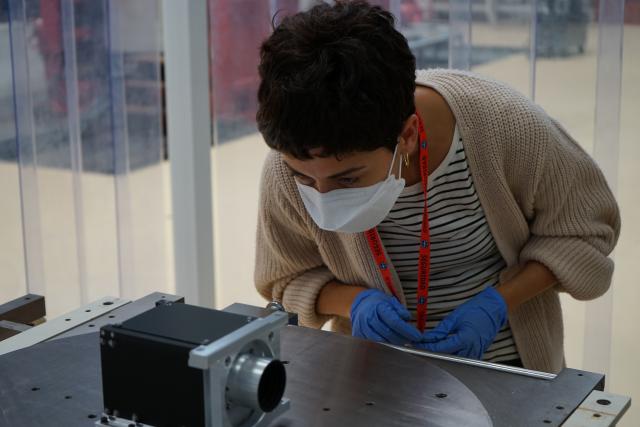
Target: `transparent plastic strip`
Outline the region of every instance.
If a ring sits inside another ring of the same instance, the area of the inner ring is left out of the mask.
[[[402,13],[401,4],[402,0],[390,0],[389,3],[389,10],[393,15],[395,17],[396,23],[396,27],[400,28],[403,24],[402,19]]]
[[[107,38],[109,46],[109,61],[112,125],[112,135],[114,147],[114,180],[116,199],[116,213],[118,257],[119,297],[130,297],[128,289],[135,289],[135,266],[133,240],[131,197],[129,178],[130,167],[129,162],[129,146],[126,101],[124,55],[122,50],[123,42],[120,37],[122,33],[120,29],[119,16],[116,9],[121,3],[117,0],[105,0],[104,4],[106,8],[105,15],[108,19],[107,32]]]
[[[9,14],[11,57],[13,76],[13,86],[17,152],[18,158],[25,265],[28,292],[43,295],[46,289],[42,245],[41,219],[40,215],[36,147],[36,138],[34,124],[32,94],[31,92],[27,34],[28,28],[23,0],[8,0]]]
[[[601,0],[599,5],[598,32],[598,54],[596,88],[596,97],[594,137],[594,157],[602,170],[614,195],[617,191],[619,153],[622,65],[624,18],[624,0]],[[586,311],[584,353],[584,368],[608,374],[611,368],[611,350],[613,327],[613,287],[602,297],[587,304]]]
[[[536,82],[537,49],[537,35],[538,23],[537,16],[538,0],[531,0],[530,34],[529,57],[529,71],[530,97],[532,101],[535,101]]]
[[[278,0],[269,0],[269,14],[270,12],[269,18],[272,19],[274,18],[277,13],[279,9],[278,2]],[[282,17],[279,18],[282,19]]]
[[[77,61],[75,36],[76,32],[75,27],[74,0],[61,0],[61,9],[62,37],[64,53],[64,61],[67,110],[70,144],[70,155],[72,171],[72,181],[74,204],[74,210],[76,230],[76,247],[78,268],[80,300],[82,304],[87,303],[87,288],[86,241],[82,179],[83,171],[82,158],[82,144],[80,126]]]
[[[449,68],[464,70],[471,70],[471,35],[472,25],[471,0],[450,0],[449,23],[449,29],[450,33],[449,44]]]

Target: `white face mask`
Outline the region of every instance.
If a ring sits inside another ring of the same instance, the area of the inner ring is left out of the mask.
[[[322,194],[312,187],[296,183],[303,202],[308,212],[318,226],[323,230],[349,233],[357,233],[366,231],[378,225],[389,213],[405,186],[405,180],[401,177],[402,161],[400,161],[398,178],[391,174],[391,170],[395,161],[397,150],[397,144],[389,169],[387,179],[371,186],[366,187],[339,189],[330,191]]]

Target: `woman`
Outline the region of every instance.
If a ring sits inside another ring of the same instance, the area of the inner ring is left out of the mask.
[[[469,73],[449,70],[415,70],[415,61],[404,37],[394,29],[391,14],[362,2],[338,2],[333,6],[323,5],[284,19],[261,47],[258,127],[272,150],[266,162],[262,179],[255,277],[257,290],[267,299],[281,301],[287,310],[298,313],[301,325],[318,328],[331,319],[334,330],[374,340],[557,373],[564,364],[562,318],[558,292],[565,292],[582,301],[601,296],[610,286],[613,264],[609,256],[619,235],[620,221],[617,205],[598,167],[557,122],[519,93],[496,81]]]

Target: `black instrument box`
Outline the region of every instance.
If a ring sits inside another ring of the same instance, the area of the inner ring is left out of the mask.
[[[188,366],[189,352],[196,347],[216,340],[246,325],[253,317],[229,313],[180,303],[176,304],[162,304],[121,324],[104,326],[100,331],[101,361],[105,414],[156,426],[170,426],[199,427],[205,425],[203,371]]]

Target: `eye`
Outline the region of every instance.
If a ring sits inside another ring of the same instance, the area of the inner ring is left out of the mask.
[[[352,177],[342,177],[337,181],[342,185],[346,185],[348,186],[356,184],[358,182],[358,178]]]
[[[293,176],[295,180],[299,183],[303,185],[310,186],[312,186],[314,182],[313,179],[310,178],[304,175],[296,173],[292,173],[291,176]]]

